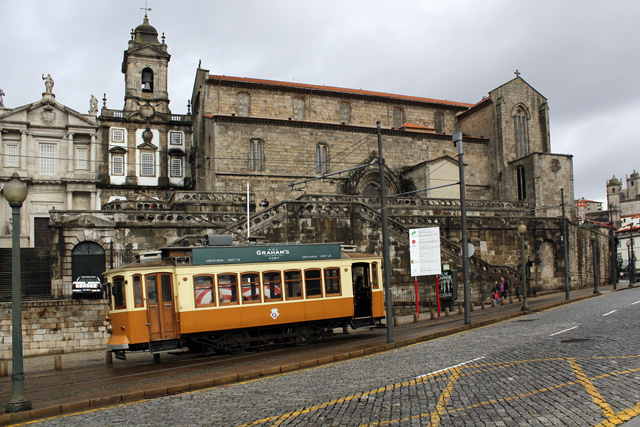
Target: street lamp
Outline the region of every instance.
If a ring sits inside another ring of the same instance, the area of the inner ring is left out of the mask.
[[[3,188],[3,193],[12,210],[12,377],[12,398],[7,404],[5,409],[7,413],[23,411],[31,409],[32,404],[25,398],[23,365],[21,293],[20,262],[20,209],[27,195],[27,185],[21,181],[18,173],[13,173],[11,179]]]
[[[593,265],[594,287],[594,294],[599,294],[597,275],[596,257],[595,246],[596,237],[592,234],[589,238],[591,242],[593,259]]]
[[[523,293],[524,297],[523,298],[523,304],[521,310],[525,311],[529,310],[528,303],[527,295],[526,274],[526,261],[524,241],[524,235],[527,230],[525,224],[519,224],[517,231],[520,236],[521,240],[522,254],[522,271]]]

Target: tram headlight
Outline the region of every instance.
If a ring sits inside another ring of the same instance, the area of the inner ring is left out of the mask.
[[[125,326],[123,326],[125,325],[121,326],[121,330],[124,331],[125,331]]]

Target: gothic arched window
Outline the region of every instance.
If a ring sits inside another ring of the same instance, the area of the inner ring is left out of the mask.
[[[262,158],[263,160],[263,144],[261,140],[254,139],[250,141],[250,158],[249,156],[250,164],[250,171],[262,171],[263,169]]]
[[[517,167],[517,176],[518,196],[518,200],[523,201],[521,200],[526,200],[526,183],[525,170],[524,166],[521,165]]]
[[[317,173],[324,176],[328,171],[328,147],[323,144],[318,144],[316,147],[316,155]]]
[[[527,111],[524,106],[520,105],[515,108],[513,113],[515,146],[516,158],[520,158],[529,154],[528,143],[528,128],[527,130],[529,116]]]
[[[153,92],[153,79],[154,81],[153,71],[149,68],[145,68],[142,72],[141,80],[142,88],[142,92]]]

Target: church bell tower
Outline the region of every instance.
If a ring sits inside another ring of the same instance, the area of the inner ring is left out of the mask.
[[[168,64],[171,56],[167,52],[167,48],[162,35],[162,42],[158,42],[158,33],[154,27],[150,25],[148,17],[145,12],[143,23],[131,31],[131,39],[128,44],[128,48],[124,53],[122,72],[125,76],[125,101],[124,112],[138,112],[142,120],[151,120],[157,113],[164,114],[171,114],[169,107],[169,100],[167,87],[168,75]]]

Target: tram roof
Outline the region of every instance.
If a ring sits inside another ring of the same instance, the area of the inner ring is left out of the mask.
[[[379,255],[357,252],[346,252],[342,250],[340,243],[319,243],[315,244],[283,243],[268,244],[264,243],[251,244],[216,246],[164,247],[157,254],[162,258],[148,259],[140,259],[132,263],[118,267],[108,271],[110,273],[133,267],[170,267],[178,265],[203,265],[242,264],[271,262],[308,261],[317,261],[335,259],[353,259],[375,257]]]

